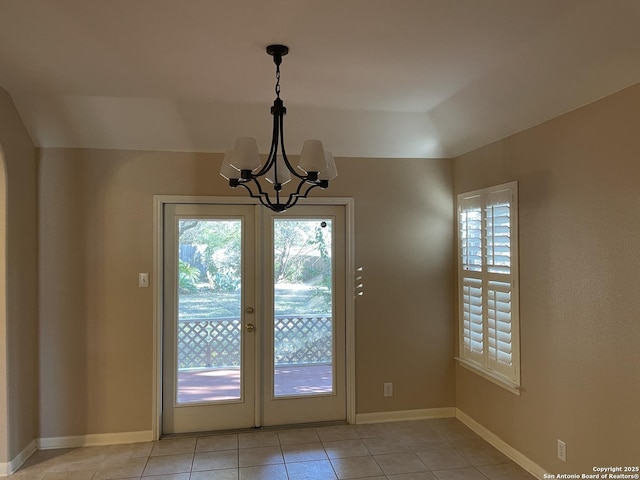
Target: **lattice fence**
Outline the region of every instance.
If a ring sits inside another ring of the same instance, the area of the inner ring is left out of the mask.
[[[180,321],[178,325],[179,369],[196,368],[205,368],[240,366],[240,333],[241,324],[240,319],[226,318],[199,320],[190,320]]]
[[[331,363],[332,357],[332,331],[333,323],[331,317],[323,316],[305,317],[307,316],[284,317],[280,316],[276,318],[274,329],[274,353],[276,365],[299,364],[312,364]]]
[[[239,366],[240,356],[241,319],[229,318],[212,319],[184,320],[178,324],[179,369],[204,368],[213,368]],[[314,364],[331,363],[333,350],[332,346],[333,328],[332,318],[328,316],[283,316],[276,316],[274,336],[275,361],[277,365],[298,364]]]

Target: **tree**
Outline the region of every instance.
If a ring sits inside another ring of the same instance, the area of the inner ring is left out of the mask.
[[[305,282],[313,278],[328,273],[330,266],[330,255],[331,229],[326,222],[314,220],[283,220],[276,222],[274,230],[274,278],[277,283],[294,283]]]
[[[241,220],[222,220],[214,219],[208,220],[186,219],[179,221],[179,241],[181,245],[187,244],[196,246],[199,259],[205,269],[200,280],[208,282],[213,291],[233,291],[239,286],[241,271]]]

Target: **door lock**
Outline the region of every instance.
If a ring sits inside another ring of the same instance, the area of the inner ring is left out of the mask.
[[[245,328],[247,332],[251,332],[250,333],[255,331],[255,325],[250,323],[248,324],[246,324]]]
[[[253,307],[247,307],[245,310],[246,313],[249,314],[253,314],[254,312],[254,311]]]

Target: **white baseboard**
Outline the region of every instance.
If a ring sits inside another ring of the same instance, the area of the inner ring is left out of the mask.
[[[367,424],[387,422],[406,421],[426,419],[456,417],[456,407],[444,407],[442,408],[420,409],[372,413],[356,414],[356,424]]]
[[[542,480],[548,472],[520,452],[509,445],[492,432],[490,431],[460,410],[456,408],[456,418],[497,449],[535,477]]]
[[[130,432],[97,434],[91,434],[76,436],[58,437],[40,438],[38,442],[38,448],[42,450],[48,449],[65,448],[71,448],[91,446],[97,446],[145,442],[149,442],[153,440],[152,431],[147,431]]]
[[[131,432],[100,434],[91,434],[79,436],[40,438],[31,442],[14,458],[10,462],[4,463],[0,463],[0,477],[6,477],[14,473],[39,449],[72,448],[90,446],[94,446],[148,442],[153,440],[152,431],[140,431],[138,432]]]
[[[32,455],[36,452],[37,448],[37,442],[35,439],[27,445],[17,456],[7,463],[0,463],[0,477],[6,477],[16,472],[28,459]]]

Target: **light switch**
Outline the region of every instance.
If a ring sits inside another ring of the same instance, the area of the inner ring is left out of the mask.
[[[149,273],[139,273],[139,287],[144,288],[150,287],[149,286]]]

